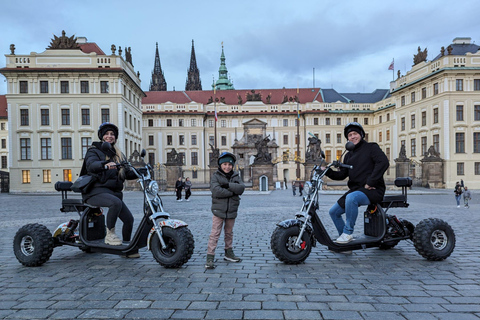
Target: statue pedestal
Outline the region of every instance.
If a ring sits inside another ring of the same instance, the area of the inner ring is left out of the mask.
[[[426,188],[427,184],[430,188],[444,188],[443,175],[443,161],[440,159],[436,161],[426,161],[422,160],[422,186]]]
[[[396,165],[396,178],[401,177],[409,177],[409,170],[410,162],[408,159],[404,160],[399,160],[395,159]]]
[[[263,191],[274,190],[274,166],[271,164],[260,164],[252,166],[252,188],[255,190]]]
[[[304,179],[305,181],[309,181],[311,176],[311,172],[313,169],[315,165],[314,163],[304,163]]]
[[[182,176],[182,167],[177,165],[168,165],[168,164],[164,167],[166,167],[167,183],[167,186],[172,186],[174,190],[177,179]]]

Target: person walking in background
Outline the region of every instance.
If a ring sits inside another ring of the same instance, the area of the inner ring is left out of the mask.
[[[184,188],[184,184],[182,180],[182,177],[179,177],[177,181],[176,180],[175,189],[176,193],[177,201],[182,201],[182,189]]]
[[[462,192],[463,194],[462,188],[460,182],[457,181],[455,187],[454,192],[457,205],[457,208],[460,208],[460,203]]]
[[[471,191],[467,189],[469,188],[466,186],[465,186],[463,195],[464,199],[464,206],[467,210],[469,207],[469,200],[471,200]]]
[[[299,196],[303,196],[303,192],[302,194],[304,188],[303,183],[300,182],[299,185]]]
[[[296,190],[295,181],[292,181],[292,186],[293,196],[296,196]]]
[[[189,178],[190,177],[187,177],[184,184],[185,192],[185,201],[190,201],[189,198],[191,195],[191,191],[192,183]]]
[[[242,259],[234,255],[233,248],[233,229],[237,215],[238,209],[240,202],[240,195],[244,193],[245,186],[240,177],[239,173],[233,170],[236,158],[232,153],[225,152],[220,155],[218,162],[219,169],[212,175],[211,180],[210,188],[212,195],[212,205],[211,209],[213,214],[212,221],[212,227],[207,246],[207,257],[205,267],[207,269],[214,269],[215,250],[223,227],[224,229],[225,255],[223,259],[231,262],[240,262]]]

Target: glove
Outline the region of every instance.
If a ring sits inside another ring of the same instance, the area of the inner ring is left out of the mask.
[[[229,183],[226,183],[219,185],[223,188],[228,189],[229,187]]]

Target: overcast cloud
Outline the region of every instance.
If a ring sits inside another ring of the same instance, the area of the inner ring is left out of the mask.
[[[428,49],[428,60],[434,59],[442,46],[447,47],[455,37],[471,37],[473,42],[480,41],[480,25],[478,18],[480,2],[475,0],[377,1],[300,0],[296,1],[267,0],[217,1],[153,1],[93,0],[79,1],[25,0],[20,2],[9,1],[0,5],[0,54],[10,54],[9,45],[15,44],[17,54],[41,53],[48,47],[54,34],[60,36],[63,29],[67,35],[86,36],[89,42],[96,42],[106,54],[111,54],[110,45],[131,47],[134,67],[140,71],[143,91],[148,91],[154,63],[155,43],[159,43],[160,59],[169,90],[184,90],[190,60],[191,40],[195,41],[196,58],[204,90],[210,90],[213,78],[218,79],[221,49],[223,41],[229,75],[236,89],[263,89],[312,87],[315,73],[315,87],[333,88],[340,92],[371,92],[378,88],[388,88],[394,74],[386,69],[395,58],[395,78],[398,69],[403,74],[411,68],[418,46]],[[5,78],[0,75],[0,94],[7,94]],[[0,58],[0,68],[5,67],[5,57]]]

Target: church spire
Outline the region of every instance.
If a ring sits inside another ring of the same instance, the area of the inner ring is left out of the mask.
[[[223,42],[222,43],[222,51],[220,61],[221,59],[221,64],[219,70],[219,78],[216,83],[216,88],[219,90],[234,90],[234,86],[228,78],[228,71],[225,64],[225,57],[224,53]],[[214,85],[211,86],[214,87]]]
[[[199,69],[197,68],[197,64],[195,54],[194,44],[194,40],[192,38],[192,45],[191,54],[190,65],[189,69],[187,73],[187,78],[185,88],[186,91],[201,91],[202,87],[200,78]]]
[[[152,77],[149,91],[167,91],[167,86],[162,69],[161,68],[159,53],[158,48],[158,41],[156,44],[156,51],[155,58],[154,69],[152,73]]]

